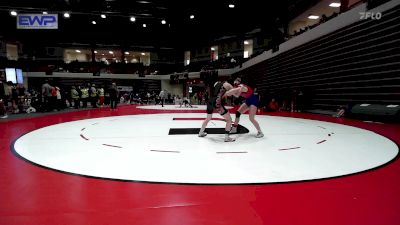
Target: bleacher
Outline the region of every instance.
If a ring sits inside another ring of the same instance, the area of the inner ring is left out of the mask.
[[[400,6],[399,5],[387,11],[382,12],[382,18],[378,20],[369,19],[361,20],[304,44],[270,58],[247,68],[234,75],[240,76],[257,86],[259,92],[265,94],[284,95],[293,90],[302,90],[308,100],[309,108],[324,110],[334,110],[343,105],[362,103],[379,104],[400,104]]]

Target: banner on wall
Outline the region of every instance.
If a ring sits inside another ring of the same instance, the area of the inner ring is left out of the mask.
[[[17,17],[17,29],[58,29],[58,15],[56,14],[46,14],[48,15],[42,14],[19,14]]]

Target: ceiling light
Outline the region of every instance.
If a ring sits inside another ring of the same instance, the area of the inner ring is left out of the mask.
[[[146,27],[146,24],[143,24],[143,27]]]
[[[215,51],[215,48],[213,47],[211,47],[211,51]]]
[[[142,52],[141,55],[145,56],[144,55],[146,54]]]
[[[105,14],[101,14],[101,18],[105,19],[106,17],[106,15]]]
[[[190,15],[190,19],[194,19],[194,15]]]
[[[94,51],[95,54],[99,52],[95,51]]]
[[[129,52],[125,52],[126,55],[129,55]]]
[[[136,18],[132,16],[131,18],[130,16],[130,21],[135,22],[136,20]]]
[[[139,3],[146,4],[150,3],[151,2],[145,1],[136,1]]]
[[[319,17],[320,16],[313,15],[309,15],[308,18],[311,19],[318,19]]]
[[[341,6],[341,3],[333,2],[328,6],[333,7],[335,7],[336,8]]]
[[[248,41],[244,41],[244,44],[247,45],[250,43]]]
[[[47,15],[48,13],[49,12],[43,11],[42,14]]]
[[[13,16],[17,16],[17,12],[13,10],[9,13]]]
[[[113,51],[109,51],[109,54],[113,54]]]
[[[166,24],[166,20],[162,20],[161,22],[162,24]]]
[[[92,24],[95,25],[96,23],[96,21],[92,21]]]
[[[81,53],[81,51],[79,50],[75,50],[76,53]]]
[[[229,4],[229,8],[234,8],[236,6],[233,4]]]
[[[70,14],[66,12],[65,12],[63,16],[66,18],[70,18]]]

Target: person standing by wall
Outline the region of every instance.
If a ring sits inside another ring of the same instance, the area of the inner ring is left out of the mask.
[[[83,87],[79,90],[81,91],[81,96],[82,106],[83,108],[87,108],[87,104],[89,96],[89,89],[87,87]]]
[[[115,82],[113,82],[109,90],[110,100],[111,105],[111,109],[117,109],[118,98],[118,94],[119,95],[117,86]]]
[[[268,105],[268,109],[266,110],[270,111],[275,112],[279,111],[279,106],[277,102],[276,102],[274,98],[272,98]]]
[[[104,89],[105,88],[101,87],[98,89],[99,101],[100,107],[103,107],[104,106],[105,96]]]
[[[80,96],[78,91],[77,91],[75,86],[72,86],[71,91],[71,98],[74,102],[74,108],[76,109],[80,108]]]
[[[0,82],[0,119],[4,119],[8,117],[5,104],[6,100],[5,102],[5,87],[3,82],[1,80]]]
[[[95,84],[92,84],[92,87],[90,89],[90,96],[92,108],[97,108],[97,104],[98,96],[97,89],[95,88]]]
[[[12,109],[14,114],[15,114],[19,113],[18,106],[19,99],[17,87],[16,87],[14,83],[11,87],[11,93]]]
[[[0,119],[4,119],[8,117],[6,110],[6,109],[3,99],[5,99],[0,97]]]
[[[50,104],[52,95],[51,94],[51,90],[52,88],[48,81],[49,80],[45,80],[45,82],[42,86],[42,110],[45,111],[50,111]]]
[[[4,96],[3,101],[7,112],[8,109],[9,103],[10,101],[11,103],[11,89],[12,91],[11,85],[12,87],[12,82],[8,81],[9,82],[4,83]]]
[[[167,94],[165,89],[163,90],[161,90],[159,95],[162,107],[164,107],[165,97],[166,99]]]
[[[57,85],[55,88],[56,88],[56,107],[59,112],[62,108],[62,98],[60,89]]]

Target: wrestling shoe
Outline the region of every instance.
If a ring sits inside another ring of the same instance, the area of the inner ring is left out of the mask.
[[[201,132],[197,135],[200,137],[204,137],[208,134],[205,132]]]
[[[233,142],[236,140],[234,138],[226,137],[225,136],[224,142]]]
[[[262,132],[258,132],[256,136],[256,138],[260,138],[264,137],[264,134]]]
[[[237,133],[237,126],[232,126],[230,132],[230,134],[234,134]]]

